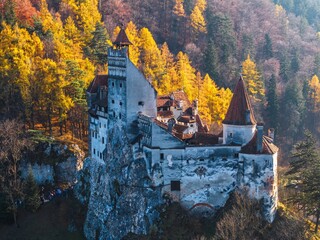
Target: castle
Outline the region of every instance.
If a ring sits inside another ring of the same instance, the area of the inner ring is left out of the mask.
[[[89,151],[92,159],[107,162],[106,155],[106,144],[109,130],[116,125],[122,126],[125,130],[134,154],[134,158],[143,157],[146,163],[148,175],[154,187],[161,187],[163,196],[172,201],[179,201],[185,208],[195,212],[213,212],[224,205],[233,189],[245,187],[251,196],[263,202],[263,215],[271,223],[276,213],[278,196],[277,191],[277,157],[278,149],[273,143],[273,132],[269,130],[269,136],[264,136],[263,124],[257,124],[242,76],[237,82],[230,105],[223,123],[223,132],[218,135],[211,134],[199,115],[197,101],[190,102],[183,91],[177,91],[165,96],[158,96],[157,92],[150,83],[128,58],[128,47],[131,43],[122,29],[113,45],[108,50],[108,75],[97,75],[91,83],[87,91],[89,111]]]

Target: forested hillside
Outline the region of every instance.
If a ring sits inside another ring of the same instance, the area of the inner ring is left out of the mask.
[[[130,57],[133,63],[140,68],[157,89],[159,94],[165,94],[176,89],[184,89],[190,99],[199,98],[200,113],[209,124],[216,122],[221,123],[232,95],[231,91],[241,72],[246,82],[259,120],[276,129],[276,141],[283,145],[285,151],[301,136],[301,130],[308,128],[318,134],[319,123],[315,120],[319,113],[319,103],[320,85],[317,77],[320,73],[320,39],[317,29],[318,10],[316,1],[308,1],[302,6],[295,1],[247,0],[231,1],[209,0],[156,0],[152,1],[140,0],[33,0],[13,1],[5,0],[0,3],[1,34],[0,59],[0,110],[3,118],[21,118],[30,128],[44,127],[50,134],[54,126],[59,127],[61,134],[70,128],[76,137],[82,138],[86,133],[85,89],[96,73],[106,73],[106,48],[111,45],[121,26],[125,28],[130,40],[133,44],[130,48]]]

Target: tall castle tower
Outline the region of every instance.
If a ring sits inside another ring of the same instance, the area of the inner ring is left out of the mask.
[[[109,127],[113,126],[115,122],[121,122],[122,125],[126,127],[126,131],[129,138],[134,137],[139,132],[137,120],[138,113],[142,113],[152,118],[156,118],[157,112],[156,103],[157,93],[151,84],[146,80],[144,76],[130,60],[128,54],[128,48],[131,44],[124,30],[122,28],[112,46],[108,51],[108,105]]]
[[[113,48],[110,47],[108,50],[108,106],[109,124],[112,126],[116,121],[120,121],[125,124],[127,118],[126,114],[127,100],[127,83],[126,79],[127,75],[128,48],[131,43],[128,39],[123,29],[122,28],[119,34],[113,44],[114,44]]]
[[[242,76],[241,76],[235,88],[233,96],[225,118],[223,122],[223,144],[227,144],[232,143],[239,144],[243,146],[251,140],[255,132],[257,123],[254,114],[246,89]]]

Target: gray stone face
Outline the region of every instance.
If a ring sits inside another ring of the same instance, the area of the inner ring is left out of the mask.
[[[84,167],[79,176],[84,181],[80,181],[76,187],[77,194],[84,203],[88,202],[88,210],[84,230],[87,239],[119,239],[131,232],[139,234],[146,234],[155,219],[159,217],[156,209],[162,202],[160,188],[152,188],[152,182],[148,175],[145,161],[142,157],[134,159],[132,149],[128,143],[124,130],[117,125],[108,133],[107,152],[107,156],[105,160],[93,159],[86,159]],[[89,197],[84,194],[89,186]]]
[[[48,183],[53,184],[58,182],[74,184],[76,181],[77,176],[77,172],[82,168],[84,156],[84,152],[75,144],[73,144],[69,147],[65,145],[58,143],[39,143],[35,148],[32,154],[26,154],[22,161],[20,166],[21,176],[24,180],[28,174],[29,168],[30,166],[37,184],[44,184]]]

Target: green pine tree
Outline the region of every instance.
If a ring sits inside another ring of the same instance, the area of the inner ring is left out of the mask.
[[[109,46],[108,42],[109,36],[105,28],[101,23],[97,22],[95,28],[96,29],[92,32],[93,36],[93,37],[86,48],[84,50],[89,59],[93,61],[97,64],[102,65],[102,66],[107,63],[107,51]]]
[[[268,117],[271,128],[272,126],[276,130],[278,129],[279,119],[279,104],[278,97],[276,89],[276,79],[274,75],[272,75],[267,85],[267,91],[266,95],[267,103],[266,110]]]
[[[218,58],[215,44],[213,40],[211,39],[210,39],[206,50],[204,56],[205,72],[207,72],[210,76],[210,77],[216,81],[219,86],[221,86],[221,82],[219,82],[218,64]]]
[[[298,193],[289,199],[293,203],[297,204],[301,209],[301,206],[306,216],[316,216],[316,223],[315,232],[317,232],[319,223],[320,213],[320,154],[318,149],[318,145],[315,139],[309,131],[305,131],[305,139],[299,142],[295,145],[293,150],[291,159],[289,169],[287,173],[289,175],[291,182],[291,186],[294,185],[294,190]]]
[[[30,211],[34,212],[39,208],[41,204],[39,190],[38,186],[35,181],[33,173],[31,167],[29,169],[28,175],[25,181],[24,187],[25,201],[25,205],[26,209],[30,210]]]
[[[270,34],[265,34],[265,43],[263,49],[264,58],[267,59],[272,58],[273,56],[272,40],[271,39],[269,35]]]

